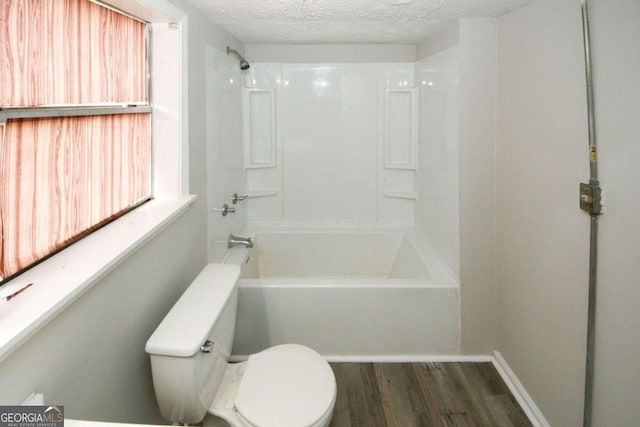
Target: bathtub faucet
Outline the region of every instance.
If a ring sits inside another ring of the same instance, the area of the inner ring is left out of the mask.
[[[244,246],[248,248],[252,248],[253,247],[253,243],[251,237],[241,237],[235,236],[232,234],[230,234],[228,240],[228,248],[231,248],[235,246]]]

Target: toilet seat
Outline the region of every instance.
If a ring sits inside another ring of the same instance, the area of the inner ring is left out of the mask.
[[[235,407],[240,416],[251,425],[263,427],[276,426],[311,426],[318,422],[335,403],[336,385],[334,374],[327,362],[316,352],[305,346],[294,344],[286,344],[273,347],[250,356],[235,401]]]
[[[294,344],[277,345],[250,356],[247,362],[228,365],[224,382],[209,412],[226,419],[231,425],[268,427],[275,426],[279,427],[286,426],[299,427],[306,426],[328,426],[332,416],[337,392],[335,377],[329,364],[315,351],[305,346]]]

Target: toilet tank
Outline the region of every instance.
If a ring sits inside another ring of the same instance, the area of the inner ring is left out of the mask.
[[[167,421],[192,424],[199,423],[205,416],[221,383],[231,352],[235,328],[237,305],[237,283],[240,272],[239,266],[226,264],[209,264],[198,275],[167,314],[147,342],[145,349],[150,355],[154,388],[161,414]]]

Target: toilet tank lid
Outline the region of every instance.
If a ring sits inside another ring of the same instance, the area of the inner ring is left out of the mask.
[[[197,353],[208,337],[212,328],[217,321],[225,305],[231,296],[235,287],[240,274],[240,267],[236,265],[222,264],[208,264],[193,281],[167,314],[146,343],[145,352],[154,355],[160,355],[180,357],[190,357]]]

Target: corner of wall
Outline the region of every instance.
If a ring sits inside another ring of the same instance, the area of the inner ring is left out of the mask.
[[[495,106],[497,73],[496,22],[494,18],[466,18],[460,20],[460,42],[459,55],[460,77],[460,225],[461,289],[461,345],[463,353],[476,354],[489,354],[495,349],[497,338],[495,310],[496,306],[496,233],[495,186],[496,164],[495,148],[496,136]]]
[[[425,39],[419,42],[416,46],[416,51],[415,60],[418,61],[425,58],[459,44],[460,40],[460,20],[456,20],[442,27],[434,33],[429,36]]]

